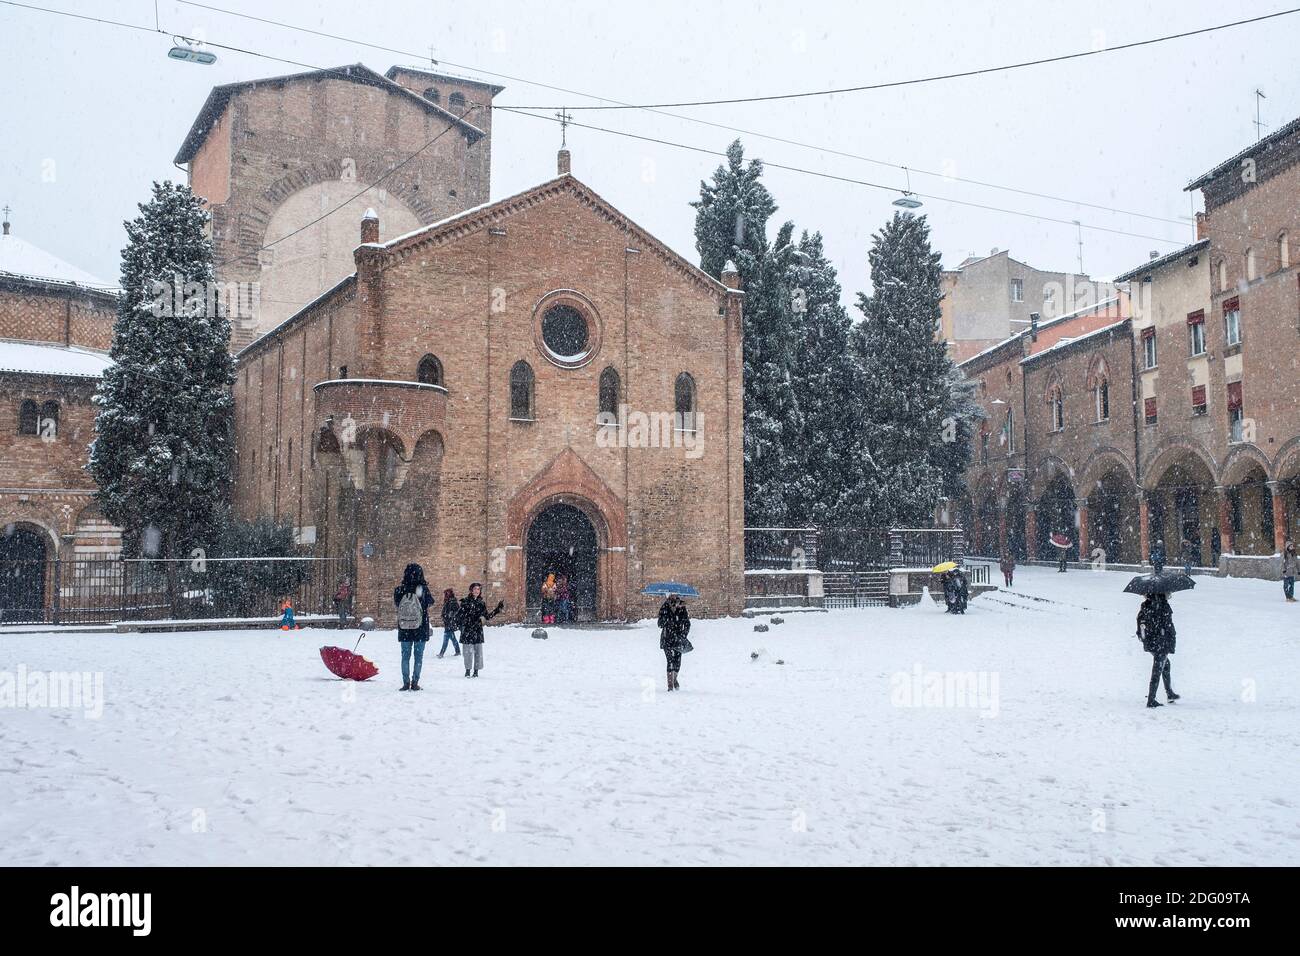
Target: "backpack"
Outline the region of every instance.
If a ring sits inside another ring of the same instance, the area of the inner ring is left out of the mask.
[[[423,624],[423,609],[420,601],[413,590],[403,597],[398,606],[398,627],[402,630],[416,630]]]

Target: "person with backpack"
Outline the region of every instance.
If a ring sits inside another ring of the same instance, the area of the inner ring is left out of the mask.
[[[463,648],[465,661],[465,678],[477,678],[478,672],[483,666],[484,625],[504,609],[504,602],[500,600],[492,611],[488,612],[481,596],[481,584],[476,582],[471,585],[468,594],[460,603],[458,622],[461,629],[461,643]]]
[[[1174,653],[1176,644],[1176,633],[1172,618],[1172,610],[1166,594],[1156,593],[1146,597],[1137,615],[1137,634],[1145,651],[1153,655],[1153,663],[1146,706],[1152,708],[1162,706],[1155,698],[1161,679],[1164,684],[1167,699],[1171,704],[1181,696],[1173,692],[1171,685],[1171,671],[1168,655]]]
[[[461,650],[456,638],[456,631],[458,626],[459,604],[452,589],[448,588],[444,590],[442,610],[442,618],[444,629],[444,634],[442,646],[437,656],[442,659],[450,641],[454,649],[454,656],[460,656]]]
[[[419,681],[425,644],[429,638],[428,607],[434,602],[422,568],[417,562],[406,565],[401,583],[394,590],[394,603],[397,609],[398,635],[402,653],[401,662],[403,682],[400,691],[420,690]],[[411,657],[415,657],[413,673],[411,666]]]
[[[666,657],[668,691],[680,689],[677,677],[681,664],[683,650],[690,648],[687,638],[691,625],[686,606],[676,594],[670,594],[660,609],[658,616],[658,623],[661,629],[660,646]]]

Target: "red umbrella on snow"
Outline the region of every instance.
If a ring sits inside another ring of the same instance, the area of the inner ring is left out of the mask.
[[[1069,549],[1072,545],[1071,539],[1065,535],[1060,533],[1052,533],[1049,538],[1050,545],[1062,550]]]
[[[320,647],[320,655],[326,667],[339,678],[360,681],[368,680],[379,673],[377,666],[353,650],[335,646]],[[357,647],[364,635],[358,638]]]

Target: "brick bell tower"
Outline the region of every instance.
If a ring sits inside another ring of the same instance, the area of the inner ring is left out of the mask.
[[[385,75],[356,64],[229,84],[212,89],[174,159],[186,168],[190,185],[209,207],[217,272],[232,321],[232,348],[236,353],[352,274],[357,222],[369,207],[378,211],[384,241],[489,201],[490,187],[491,102],[501,87],[418,68],[394,66]]]

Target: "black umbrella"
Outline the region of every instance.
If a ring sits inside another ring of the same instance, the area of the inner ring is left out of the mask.
[[[1181,571],[1164,570],[1157,573],[1139,575],[1131,579],[1124,589],[1124,593],[1132,593],[1144,596],[1159,593],[1169,594],[1173,592],[1192,589],[1196,585],[1191,576]]]

